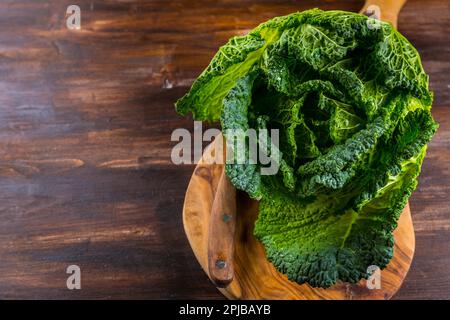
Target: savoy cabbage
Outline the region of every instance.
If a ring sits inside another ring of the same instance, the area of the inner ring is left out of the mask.
[[[281,170],[274,176],[259,175],[258,164],[226,164],[226,172],[234,185],[260,201],[258,217],[253,234],[264,244],[268,259],[291,280],[327,288],[340,280],[353,283],[367,276],[367,267],[372,264],[384,268],[393,256],[393,232],[400,214],[416,185],[427,145],[438,127],[431,115],[432,94],[428,88],[428,75],[424,72],[417,50],[389,24],[382,22],[375,28],[364,15],[340,11],[324,11],[313,9],[270,20],[243,36],[233,38],[219,50],[209,65],[194,83],[191,89],[176,105],[177,111],[184,115],[191,112],[196,120],[221,121],[222,128],[276,128],[280,130]]]

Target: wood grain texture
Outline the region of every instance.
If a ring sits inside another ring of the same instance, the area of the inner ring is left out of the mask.
[[[395,241],[394,256],[389,264],[381,273],[381,289],[367,289],[366,280],[362,280],[356,285],[339,283],[329,289],[314,288],[306,284],[300,285],[288,280],[286,276],[278,272],[266,257],[264,247],[253,235],[254,224],[258,214],[258,202],[252,200],[244,193],[239,192],[237,198],[236,231],[234,235],[234,278],[228,287],[219,289],[227,298],[250,300],[260,299],[269,300],[277,299],[282,300],[289,300],[293,299],[306,300],[331,299],[336,300],[390,299],[400,287],[410,267],[414,253],[415,243],[414,232],[409,205],[406,206],[399,220],[397,228],[394,232]],[[188,186],[183,209],[183,224],[188,239],[197,259],[205,272],[211,276],[209,247],[207,245],[211,238],[215,238],[219,235],[212,232],[210,226],[217,198],[222,196],[223,190],[218,187],[223,181],[223,165],[212,164],[215,145],[215,140],[207,147],[201,160],[195,169]]]
[[[0,4],[0,298],[108,298],[127,299],[169,298],[223,299],[196,261],[184,234],[181,217],[184,194],[194,166],[176,166],[170,163],[171,135],[173,128],[193,129],[192,120],[175,114],[173,102],[184,94],[221,45],[232,35],[241,34],[272,17],[314,7],[358,11],[364,2],[353,0],[331,1],[222,0],[216,1],[162,1],[77,0],[82,16],[81,31],[67,31],[64,18],[68,3],[63,1],[3,0]],[[410,271],[395,299],[450,298],[450,168],[450,2],[446,0],[409,0],[399,15],[399,29],[418,49],[435,95],[433,114],[441,126],[428,150],[418,188],[410,201],[416,236],[416,252]],[[66,269],[69,264],[79,264],[82,272],[82,289],[70,291],[66,288]]]

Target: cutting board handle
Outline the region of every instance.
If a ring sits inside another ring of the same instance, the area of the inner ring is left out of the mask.
[[[360,12],[370,16],[374,14],[380,14],[379,18],[384,21],[390,22],[397,29],[397,23],[398,15],[403,6],[407,0],[366,0],[365,4]],[[373,12],[377,10],[379,12]]]

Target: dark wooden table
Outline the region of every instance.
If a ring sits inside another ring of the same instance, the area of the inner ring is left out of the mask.
[[[191,251],[184,234],[181,219],[184,193],[194,166],[174,166],[170,160],[172,130],[182,127],[193,129],[192,120],[178,116],[173,109],[173,102],[183,95],[217,50],[230,36],[245,32],[268,18],[314,7],[359,11],[362,1],[127,1],[76,1],[81,9],[81,30],[73,31],[66,28],[65,12],[70,1],[3,0],[0,4],[0,298],[199,298],[218,299],[223,298],[204,274]],[[410,200],[416,232],[416,255],[411,269],[396,299],[450,298],[450,6],[447,0],[410,0],[402,12],[399,21],[399,29],[416,45],[422,56],[435,96],[433,114],[442,127],[430,145],[418,188]],[[66,289],[66,267],[72,264],[80,265],[82,290]]]

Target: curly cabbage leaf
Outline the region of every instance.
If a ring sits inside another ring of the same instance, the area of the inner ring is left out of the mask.
[[[268,259],[291,280],[319,287],[329,287],[339,281],[354,283],[367,276],[367,266],[374,265],[384,268],[392,258],[394,242],[393,233],[400,215],[416,185],[427,146],[438,126],[431,116],[432,93],[428,90],[428,75],[424,72],[418,52],[404,37],[389,24],[383,22],[375,29],[364,15],[340,11],[323,11],[315,9],[272,19],[262,24],[245,36],[233,38],[219,50],[208,67],[195,82],[188,94],[176,103],[177,111],[183,115],[192,112],[195,119],[221,122],[222,130],[258,128],[278,129],[280,133],[280,169],[276,175],[260,175],[260,163],[226,164],[226,173],[234,185],[260,201],[258,217],[253,234],[264,244]]]

